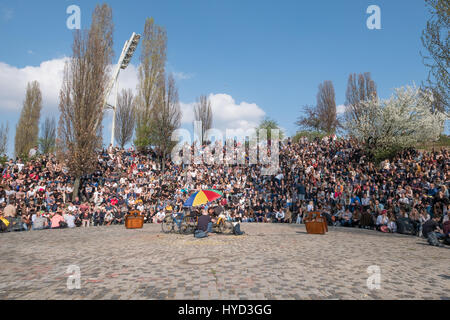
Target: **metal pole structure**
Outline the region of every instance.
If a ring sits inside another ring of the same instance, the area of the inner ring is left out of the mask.
[[[116,118],[116,114],[118,107],[118,92],[119,82],[117,77],[115,85],[115,102],[113,110],[112,128],[111,137],[111,143],[112,147],[114,147],[115,137],[115,132]]]
[[[111,143],[112,147],[114,144],[115,118],[117,107],[118,85],[118,78],[120,71],[126,69],[132,58],[135,52],[140,40],[141,35],[133,33],[130,39],[126,41],[117,65],[112,75],[111,79],[106,88],[104,98],[104,103],[105,107],[114,109],[112,128]],[[106,102],[113,88],[114,84],[116,85],[116,99],[115,106],[111,106]],[[95,124],[95,127],[99,126],[98,119]]]

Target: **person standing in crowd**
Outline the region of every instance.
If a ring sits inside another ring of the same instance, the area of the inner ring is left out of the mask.
[[[82,227],[90,227],[91,215],[90,208],[88,204],[84,204],[84,206],[80,206],[81,218],[80,216],[82,223]]]

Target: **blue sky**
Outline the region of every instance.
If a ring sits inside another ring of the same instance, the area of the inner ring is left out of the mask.
[[[315,103],[318,85],[325,80],[331,80],[335,88],[337,105],[343,105],[349,73],[371,72],[378,87],[379,95],[384,98],[390,96],[394,88],[413,83],[420,84],[427,76],[427,69],[423,66],[420,54],[423,50],[420,38],[428,17],[424,0],[318,0],[314,1],[194,0],[188,1],[161,0],[131,1],[105,1],[112,7],[115,26],[115,46],[116,58],[132,32],[142,33],[146,17],[154,17],[157,23],[165,27],[168,34],[168,70],[176,73],[181,101],[186,108],[201,94],[224,95],[216,98],[224,103],[234,103],[233,113],[250,105],[246,115],[247,123],[257,122],[263,116],[274,118],[290,135],[296,132],[295,120],[301,115],[301,106]],[[20,0],[12,2],[0,0],[0,38],[3,48],[0,52],[0,64],[12,73],[17,70],[28,76],[21,77],[18,82],[43,72],[42,63],[71,55],[72,33],[66,26],[68,5],[78,5],[81,10],[82,29],[88,27],[96,1],[63,1],[59,0],[29,1]],[[15,88],[8,89],[3,100],[0,86],[0,102],[1,122],[8,121],[13,133],[25,91],[17,99],[17,107],[11,95]],[[378,5],[381,10],[381,30],[369,30],[365,24],[369,16],[366,12],[369,5]],[[44,95],[43,117],[48,114],[56,115],[57,101]],[[220,126],[225,126],[227,117],[223,114]],[[136,66],[139,59],[137,54],[131,63]],[[4,79],[8,86],[13,86],[13,80]],[[109,142],[109,134],[105,131],[105,140]],[[25,86],[22,82],[16,92]],[[33,72],[28,72],[30,67],[34,67]]]

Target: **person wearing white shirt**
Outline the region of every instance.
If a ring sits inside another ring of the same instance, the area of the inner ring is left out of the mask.
[[[154,218],[154,222],[152,223],[162,223],[162,221],[163,221],[165,217],[165,213],[163,211],[159,211],[155,216]]]
[[[64,220],[67,224],[68,228],[75,228],[75,217],[72,212],[68,211],[70,212],[64,214],[63,216]]]
[[[15,195],[16,191],[12,190],[7,190],[5,191],[6,197],[7,199],[14,195]]]
[[[285,214],[285,213],[282,209],[278,209],[276,212],[275,217],[277,220],[277,222],[282,223],[284,222]]]
[[[107,213],[105,215],[105,222],[107,226],[110,226],[112,223],[114,219],[114,216],[112,212],[111,211],[107,211]]]
[[[74,212],[77,210],[76,206],[71,203],[70,203],[67,209],[71,212],[73,213]]]
[[[95,204],[97,202],[99,197],[101,193],[99,192],[97,188],[95,188],[95,190],[93,194]]]
[[[94,202],[97,206],[98,206],[102,204],[104,199],[102,195],[102,193],[100,193],[97,198]]]
[[[370,197],[368,197],[367,195],[361,199],[361,202],[362,206],[369,206],[370,202]]]
[[[37,147],[34,147],[30,149],[29,153],[29,157],[32,158],[37,154]]]
[[[395,221],[393,220],[389,220],[388,224],[388,228],[391,233],[396,233],[397,229],[397,225]]]
[[[387,217],[386,210],[383,210],[381,214],[377,217],[376,224],[377,228],[381,228],[383,226],[387,226],[389,222],[389,218]]]
[[[30,189],[27,193],[27,197],[30,198],[34,197],[36,192],[35,191],[34,189]]]
[[[22,163],[18,163],[17,166],[19,170],[19,172],[21,172],[24,166],[24,164]]]

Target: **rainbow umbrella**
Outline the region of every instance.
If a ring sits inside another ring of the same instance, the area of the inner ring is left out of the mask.
[[[202,190],[195,193],[191,196],[190,197],[184,204],[185,207],[194,207],[199,206],[218,199],[222,197],[223,195],[222,193],[216,190],[208,189],[210,190]]]

